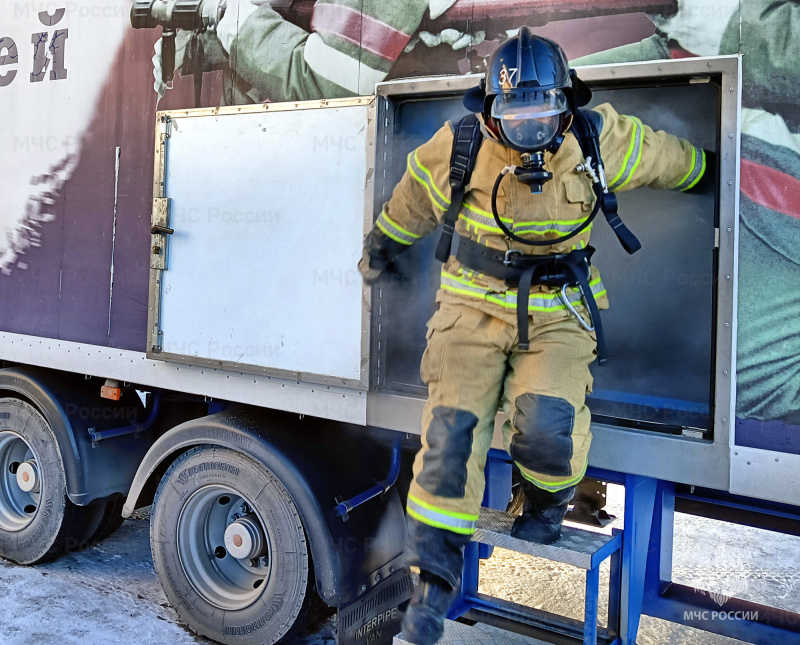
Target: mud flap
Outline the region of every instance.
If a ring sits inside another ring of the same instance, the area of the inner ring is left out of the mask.
[[[413,587],[410,573],[406,568],[390,576],[354,602],[338,609],[338,632],[337,645],[391,645],[395,635],[399,633],[402,616],[399,606],[410,599]]]

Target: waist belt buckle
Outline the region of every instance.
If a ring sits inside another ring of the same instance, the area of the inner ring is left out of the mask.
[[[506,266],[511,266],[513,261],[512,258],[515,256],[520,256],[524,254],[521,251],[510,249],[505,252],[503,263]]]

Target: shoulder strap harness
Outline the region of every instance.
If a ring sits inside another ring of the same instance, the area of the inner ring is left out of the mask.
[[[465,188],[469,183],[483,139],[478,118],[476,114],[469,114],[461,119],[457,124],[454,131],[454,138],[451,157],[449,182],[451,189],[451,201],[449,207],[444,216],[443,229],[435,254],[436,259],[442,262],[446,262],[450,254],[454,229],[465,193]]]

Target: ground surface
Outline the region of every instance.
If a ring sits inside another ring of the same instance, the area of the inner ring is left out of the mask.
[[[147,514],[139,514],[101,545],[35,568],[20,567],[0,559],[0,645],[183,645],[210,642],[189,632],[168,604],[154,573],[149,546],[149,524]],[[676,551],[674,572],[676,581],[723,594],[765,603],[800,613],[800,539],[747,528],[731,526],[699,518],[677,517],[675,539]],[[569,567],[497,549],[493,558],[482,564],[482,591],[580,619],[582,615],[583,581],[581,573]],[[739,641],[645,617],[639,635],[639,645],[730,645]],[[310,634],[294,640],[295,645],[333,645],[335,641],[335,619],[329,619]],[[618,492],[610,495],[610,509],[621,515],[621,497]]]
[[[726,597],[732,596],[789,611],[800,613],[800,538],[719,522],[698,517],[676,514],[674,542],[673,581],[715,593],[721,603],[720,612],[725,612]],[[497,549],[491,559],[481,563],[481,592],[580,620],[583,616],[585,578],[583,572],[572,567]],[[741,641],[643,615],[637,645],[733,645]],[[621,487],[609,486],[607,511],[620,518],[603,530],[607,532],[614,527],[622,528],[624,494]],[[603,623],[606,618],[608,567],[607,562],[601,568],[601,601],[600,618]]]

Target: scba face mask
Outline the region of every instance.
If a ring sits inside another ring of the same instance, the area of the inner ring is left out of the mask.
[[[514,91],[498,94],[492,102],[490,114],[496,121],[503,143],[520,152],[541,152],[556,148],[563,133],[564,122],[570,108],[565,94],[561,89],[538,90],[518,88]]]

